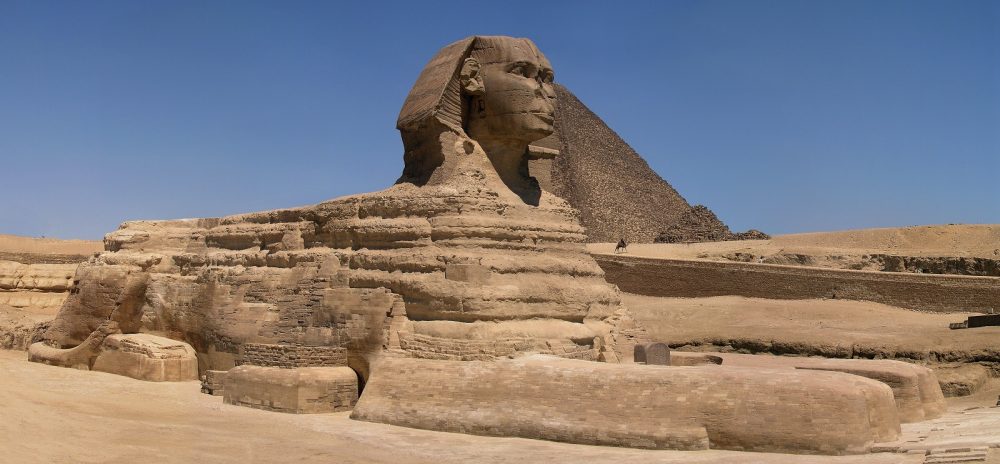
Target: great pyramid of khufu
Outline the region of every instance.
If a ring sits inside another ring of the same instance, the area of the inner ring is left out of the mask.
[[[534,144],[560,151],[556,158],[531,161],[530,172],[539,182],[542,188],[567,200],[579,211],[590,242],[615,242],[622,238],[629,242],[654,242],[663,231],[671,230],[672,241],[704,241],[707,236],[727,239],[734,236],[727,226],[710,214],[713,222],[699,224],[698,230],[692,230],[689,238],[685,233],[682,219],[691,215],[692,207],[671,185],[652,170],[643,158],[564,86],[555,85],[557,96],[555,134]]]

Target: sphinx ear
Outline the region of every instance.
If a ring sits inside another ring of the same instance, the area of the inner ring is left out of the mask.
[[[466,58],[462,66],[460,73],[460,84],[464,93],[470,95],[481,95],[485,93],[485,89],[480,70],[480,63],[474,58]]]

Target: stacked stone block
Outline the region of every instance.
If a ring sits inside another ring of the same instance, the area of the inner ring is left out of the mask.
[[[225,373],[222,389],[225,403],[278,412],[297,413],[325,413],[351,410],[356,402],[359,394],[359,382],[357,373],[348,366],[347,348],[332,346],[310,346],[252,343],[243,344],[238,366]],[[214,388],[206,388],[214,393]]]
[[[358,398],[358,379],[356,373],[348,367],[310,367],[291,369],[243,365],[229,370],[225,376],[224,403],[277,412],[294,413],[326,413],[352,410]]]
[[[543,340],[532,338],[515,338],[480,340],[464,340],[443,338],[420,334],[400,333],[401,347],[410,355],[417,358],[464,361],[486,361],[497,358],[513,357],[529,353],[548,354],[564,358],[591,360],[595,360],[597,354],[593,347],[588,345],[578,345],[568,340]]]
[[[270,344],[248,343],[243,345],[243,350],[239,365],[247,364],[258,366],[287,368],[316,367],[347,366],[347,350],[341,347],[321,346],[305,346]]]
[[[626,292],[652,296],[673,297],[701,297],[736,295],[757,298],[790,299],[808,299],[821,298],[863,300],[916,310],[939,312],[987,312],[1000,307],[1000,278],[994,277],[897,273],[811,268],[796,266],[628,257],[616,255],[596,254],[595,258],[606,274],[606,279]]]

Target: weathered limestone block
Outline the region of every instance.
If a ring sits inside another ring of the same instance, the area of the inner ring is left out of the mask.
[[[892,389],[899,412],[900,420],[905,423],[921,421],[941,416],[946,408],[942,391],[934,372],[928,368],[905,362],[890,360],[844,359],[830,359],[826,358],[736,354],[730,353],[713,353],[722,360],[723,368],[730,366],[759,367],[766,368],[791,368],[803,370],[823,370],[847,373],[873,379],[889,385]],[[687,353],[675,352],[673,357],[674,365],[685,365],[683,360],[695,357],[704,357],[705,353]]]
[[[188,344],[174,340],[149,334],[117,334],[106,337],[101,346],[101,351],[93,363],[92,370],[111,373],[148,381],[177,381],[198,380],[198,362],[195,350]]]
[[[899,361],[886,360],[837,359],[805,358],[807,360],[796,365],[797,369],[810,369],[836,371],[857,375],[880,381],[888,385],[892,388],[899,412],[901,423],[916,422],[940,417],[946,410],[943,392],[933,371],[925,367]]]
[[[356,373],[348,367],[311,367],[288,369],[269,367],[242,365],[229,370],[225,375],[224,388],[224,401],[229,404],[286,413],[324,413],[346,411],[353,408],[358,398],[358,378]]]
[[[710,448],[757,451],[835,454],[866,453],[874,442],[897,440],[900,428],[891,389],[883,383],[853,375],[831,372],[805,372],[787,369],[721,368],[716,366],[676,367],[597,363],[540,356],[490,362],[458,362],[384,357],[376,367],[351,418],[417,428],[495,436],[514,436],[585,444],[690,450]]]

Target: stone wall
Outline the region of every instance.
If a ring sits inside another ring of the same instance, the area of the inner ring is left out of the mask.
[[[465,340],[444,338],[412,333],[401,333],[400,338],[401,347],[414,357],[431,359],[466,361],[478,360],[482,361],[531,353],[549,354],[565,358],[595,360],[598,354],[592,345],[579,345],[567,340],[547,340],[525,337],[482,340]]]
[[[624,291],[643,295],[667,297],[704,297],[730,295],[760,298],[787,299],[829,298],[871,301],[909,309],[938,312],[988,312],[992,309],[1000,309],[1000,278],[988,277],[935,275],[823,269],[790,266],[642,258],[595,254],[595,258],[606,274],[606,279]]]
[[[347,350],[341,347],[321,346],[306,346],[252,343],[248,343],[243,345],[238,365],[246,364],[260,366],[289,368],[308,367],[348,366]]]

